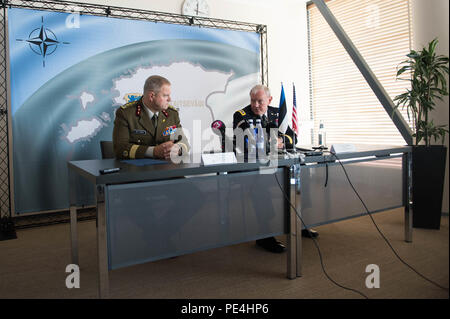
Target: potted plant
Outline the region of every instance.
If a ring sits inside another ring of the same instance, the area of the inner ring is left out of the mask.
[[[435,125],[430,117],[430,112],[435,109],[437,100],[442,100],[442,97],[448,95],[446,75],[448,76],[449,72],[448,64],[450,59],[445,56],[436,54],[437,39],[435,39],[420,51],[411,50],[407,55],[408,59],[400,63],[397,75],[398,79],[410,81],[411,88],[404,93],[395,97],[396,109],[400,106],[407,108],[407,114],[413,125],[415,142],[412,153],[413,161],[413,227],[439,229],[442,206],[442,201],[447,147],[443,146],[445,135],[449,132],[446,125]],[[431,145],[432,139],[441,145]],[[401,78],[400,75],[408,75],[410,78]]]

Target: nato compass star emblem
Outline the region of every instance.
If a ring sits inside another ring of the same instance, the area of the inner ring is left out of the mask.
[[[23,41],[27,42],[31,50],[36,54],[42,56],[43,67],[45,67],[45,58],[55,52],[59,44],[71,44],[68,42],[62,42],[58,40],[54,32],[44,26],[44,20],[41,16],[41,26],[31,31],[27,39],[15,39],[18,41]]]

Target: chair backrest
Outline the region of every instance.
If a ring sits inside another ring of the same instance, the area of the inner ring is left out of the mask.
[[[100,141],[101,151],[102,159],[115,158],[115,156],[113,148],[113,142],[111,141]]]

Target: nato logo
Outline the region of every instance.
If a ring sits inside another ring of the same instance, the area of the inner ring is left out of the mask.
[[[32,30],[29,34],[28,39],[15,39],[18,41],[23,41],[27,42],[31,50],[36,54],[42,56],[43,67],[45,67],[45,58],[50,55],[54,53],[59,45],[64,44],[71,44],[67,42],[58,41],[57,37],[53,31],[48,28],[44,27],[44,20],[41,16],[41,26]]]

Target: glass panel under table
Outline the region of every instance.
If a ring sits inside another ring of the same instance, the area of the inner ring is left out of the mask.
[[[108,242],[108,266],[110,270],[122,267],[161,259],[207,249],[215,248],[287,233],[288,225],[284,196],[275,178],[275,174],[261,174],[257,171],[232,173],[221,175],[180,178],[149,182],[133,183],[107,186],[105,194]],[[286,185],[283,168],[279,168],[276,172],[277,178],[281,185]]]

